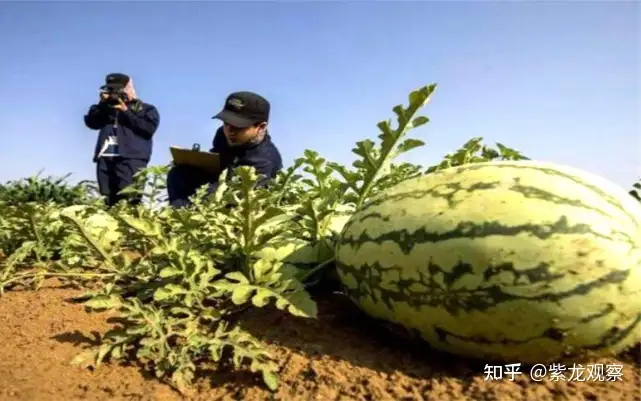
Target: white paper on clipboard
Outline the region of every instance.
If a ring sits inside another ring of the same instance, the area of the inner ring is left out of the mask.
[[[220,173],[220,155],[217,153],[206,152],[179,147],[171,146],[170,150],[174,164],[177,165],[188,165],[202,169],[212,174],[217,175]]]

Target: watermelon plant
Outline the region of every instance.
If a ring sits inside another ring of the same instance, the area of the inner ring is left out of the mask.
[[[413,183],[438,179],[465,165],[526,160],[524,155],[499,143],[496,149],[482,144],[482,138],[474,138],[433,166],[427,167],[395,161],[398,156],[424,145],[421,140],[407,137],[410,130],[424,125],[430,120],[418,114],[431,97],[437,85],[429,85],[411,92],[408,104],[393,107],[397,122],[380,121],[378,142],[368,139],[355,143],[355,162],[349,167],[327,160],[310,149],[277,176],[269,188],[256,188],[257,177],[253,168],[243,167],[232,180],[224,180],[212,196],[206,196],[203,187],[193,197],[193,206],[181,210],[169,209],[164,200],[167,166],[153,166],[137,174],[136,183],[125,191],[143,195],[144,203],[135,207],[122,203],[107,211],[100,203],[80,201],[81,206],[16,201],[0,219],[0,244],[6,257],[0,257],[0,292],[16,286],[38,286],[46,276],[83,283],[88,291],[76,299],[90,311],[113,310],[122,317],[100,340],[100,344],[82,351],[74,360],[76,365],[97,367],[108,360],[136,359],[183,393],[188,391],[199,368],[204,365],[247,369],[258,374],[270,389],[277,388],[279,367],[264,345],[242,328],[243,314],[249,308],[276,308],[301,318],[316,318],[316,305],[307,289],[321,283],[341,283],[358,304],[361,300],[354,291],[376,295],[376,311],[365,302],[364,310],[380,318],[382,308],[394,299],[403,324],[414,328],[421,319],[406,312],[408,307],[423,301],[422,293],[410,293],[404,286],[418,280],[398,282],[370,262],[368,271],[346,255],[356,232],[377,233],[390,228],[358,225],[360,220],[402,187],[421,194],[420,188],[411,189]],[[405,247],[409,237],[395,237],[381,253],[382,245],[364,246],[374,251],[370,257],[384,259],[384,253]],[[384,277],[397,290],[376,288]],[[445,193],[437,200],[457,202]],[[398,260],[414,262],[399,253]],[[452,207],[453,219],[459,209]]]
[[[49,176],[47,177],[41,177],[42,171],[33,176],[21,180],[9,181],[0,185],[0,201],[5,205],[9,205],[13,206],[25,203],[39,203],[39,204],[51,202],[57,205],[68,206],[87,203],[93,201],[97,196],[97,187],[95,182],[88,180],[82,181],[73,185],[69,184],[67,180],[71,174],[60,177]]]
[[[49,176],[41,177],[41,172],[33,176],[23,179],[0,184],[0,208],[3,212],[0,216],[0,255],[11,255],[0,275],[8,275],[16,265],[24,262],[37,265],[59,257],[61,250],[60,242],[65,235],[60,231],[64,228],[54,213],[58,208],[76,205],[88,205],[98,201],[97,188],[93,181],[82,181],[73,185],[67,181],[71,174],[60,177]]]
[[[629,194],[633,196],[636,199],[641,202],[641,181],[634,183],[633,186],[632,190],[629,191]]]

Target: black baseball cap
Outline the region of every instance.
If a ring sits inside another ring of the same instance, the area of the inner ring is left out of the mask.
[[[102,86],[101,89],[114,88],[123,88],[130,82],[130,77],[124,74],[120,73],[110,73],[105,78],[105,85]]]
[[[264,97],[252,92],[242,91],[232,93],[227,98],[223,110],[211,118],[222,120],[225,124],[226,123],[235,127],[246,128],[258,123],[267,122],[269,118],[270,104]]]

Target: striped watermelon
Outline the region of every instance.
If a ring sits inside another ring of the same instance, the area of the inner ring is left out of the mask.
[[[555,360],[616,353],[641,341],[641,205],[624,190],[596,176],[568,167],[529,161],[503,161],[472,164],[447,169],[403,182],[379,195],[353,216],[344,228],[336,250],[338,275],[350,298],[371,316],[395,323],[421,336],[435,348],[457,354],[492,360],[528,363],[544,363]]]

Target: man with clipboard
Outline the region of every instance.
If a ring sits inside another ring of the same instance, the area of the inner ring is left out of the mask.
[[[252,166],[260,176],[258,186],[265,186],[282,168],[282,159],[279,151],[267,131],[270,108],[270,103],[260,95],[250,92],[235,92],[227,97],[223,110],[212,118],[223,121],[223,126],[218,129],[214,137],[211,153],[218,154],[218,169],[211,168],[207,169],[184,163],[177,163],[170,171],[167,178],[167,187],[170,205],[176,208],[185,207],[190,205],[189,197],[195,194],[196,190],[206,184],[210,193],[214,192],[217,186],[220,172],[228,169],[228,179],[232,177],[234,168],[241,166]]]

